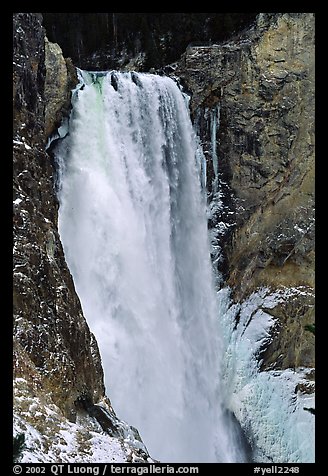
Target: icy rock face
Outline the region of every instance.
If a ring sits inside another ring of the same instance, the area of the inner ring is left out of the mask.
[[[100,398],[103,394],[102,372],[96,345],[94,355],[91,351],[92,338],[83,316],[78,298],[75,293],[73,283],[65,261],[57,230],[57,202],[53,188],[53,170],[49,158],[44,151],[45,138],[44,131],[44,74],[42,75],[43,81],[33,76],[35,70],[44,72],[44,38],[39,16],[19,13],[15,18],[15,73],[17,79],[14,83],[20,94],[20,104],[14,99],[14,114],[16,114],[16,133],[14,139],[14,307],[15,320],[16,370],[18,376],[25,376],[27,361],[39,376],[41,385],[52,392],[54,401],[70,418],[74,419],[74,402],[81,392],[92,391],[92,398]],[[36,88],[31,98],[31,85]],[[25,118],[23,122],[18,121],[20,115]]]
[[[67,267],[57,228],[57,217],[58,205],[54,190],[52,161],[46,152],[45,116],[54,123],[58,120],[58,108],[45,110],[53,100],[45,96],[50,87],[50,77],[46,70],[45,59],[45,40],[41,14],[18,13],[13,16],[14,53],[13,90],[14,97],[13,184],[14,265],[13,286],[14,321],[14,401],[15,432],[25,432],[28,450],[24,454],[24,461],[70,461],[95,461],[106,460],[106,450],[109,456],[111,446],[115,446],[113,460],[132,460],[142,446],[140,442],[136,445],[125,424],[125,431],[104,432],[96,417],[77,405],[79,398],[87,398],[93,405],[103,401],[112,420],[117,428],[117,418],[104,394],[103,373],[97,343],[84,318],[70,273]],[[101,456],[94,453],[94,443],[105,449]],[[51,62],[52,75],[56,75],[55,62]],[[78,443],[82,437],[85,447],[83,451]],[[69,439],[76,442],[69,447]],[[47,88],[45,91],[45,78],[47,74]],[[143,449],[142,460],[147,457]]]

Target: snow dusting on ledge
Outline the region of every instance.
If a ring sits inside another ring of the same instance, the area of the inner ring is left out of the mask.
[[[14,436],[20,433],[24,433],[26,446],[21,459],[20,463],[121,463],[154,462],[153,458],[145,457],[144,446],[141,442],[134,438],[134,434],[131,428],[125,422],[119,422],[125,436],[121,438],[112,437],[103,431],[97,421],[88,415],[80,415],[75,423],[69,422],[62,414],[58,407],[40,396],[32,396],[29,391],[28,382],[22,378],[16,378],[14,382],[14,399],[15,403],[14,424]],[[105,403],[101,402],[101,406],[105,407]]]

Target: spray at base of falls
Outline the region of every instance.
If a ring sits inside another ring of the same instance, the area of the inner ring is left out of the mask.
[[[106,384],[118,416],[138,428],[151,454],[163,462],[228,462],[243,461],[243,455],[235,443],[223,408],[221,378],[222,347],[209,252],[205,206],[200,186],[197,144],[185,99],[172,79],[148,74],[124,73],[80,73],[82,81],[74,95],[68,136],[62,140],[57,150],[59,165],[59,229],[66,256],[85,315],[98,340],[105,372]]]

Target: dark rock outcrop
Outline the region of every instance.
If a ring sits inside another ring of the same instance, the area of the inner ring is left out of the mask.
[[[42,16],[39,14],[32,15],[24,13],[14,14],[13,21],[13,76],[14,130],[14,134],[24,135],[24,131],[28,132],[30,141],[36,142],[42,138],[43,130],[44,107],[43,100],[45,71],[44,58],[44,32],[41,26]]]

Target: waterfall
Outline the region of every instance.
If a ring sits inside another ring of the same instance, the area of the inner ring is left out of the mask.
[[[220,126],[220,105],[218,104],[216,108],[212,109],[210,114],[211,142],[211,154],[212,158],[214,175],[213,188],[214,193],[218,192],[218,174],[219,172],[218,167],[217,144],[217,132]]]
[[[68,134],[57,147],[56,156],[59,163],[59,229],[67,261],[87,320],[98,341],[105,373],[106,388],[118,416],[137,427],[152,457],[164,462],[234,462],[242,459],[231,435],[231,427],[223,407],[221,382],[221,365],[223,349],[220,337],[220,325],[210,260],[204,197],[201,192],[197,146],[185,98],[172,79],[149,74],[108,72],[104,73],[80,72],[81,82],[74,94]]]

